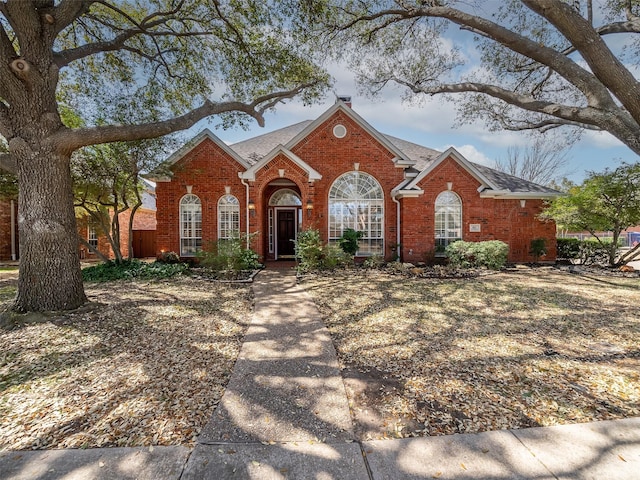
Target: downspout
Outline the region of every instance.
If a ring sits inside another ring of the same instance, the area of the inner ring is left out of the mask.
[[[15,208],[15,201],[11,200],[10,204],[11,204],[11,255],[12,262],[16,260],[16,239],[15,230],[16,224],[15,226],[16,221]]]
[[[250,213],[249,208],[249,185],[244,178],[241,178],[241,182],[246,188],[245,208],[246,228],[246,248],[248,249],[250,248],[249,241],[250,243],[249,236],[250,232],[249,231],[249,221],[250,223],[249,217]]]
[[[392,191],[391,197],[393,201],[397,206],[397,237],[396,241],[397,257],[397,261],[400,262],[401,248],[400,244],[401,242],[401,230],[400,232],[401,224],[400,216],[401,214],[401,206],[399,200],[397,200],[396,196]]]

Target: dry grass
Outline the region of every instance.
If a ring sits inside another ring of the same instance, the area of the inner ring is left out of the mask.
[[[155,445],[193,445],[195,435],[210,418],[222,394],[236,359],[251,308],[250,288],[221,285],[202,280],[183,278],[154,282],[118,282],[87,286],[87,293],[93,304],[76,312],[42,318],[13,330],[0,330],[0,450]],[[12,296],[11,285],[0,285],[1,301],[8,301]]]
[[[410,279],[378,273],[349,274],[336,277],[311,277],[303,282],[318,304],[333,337],[343,369],[350,400],[363,438],[374,438],[434,435],[573,423],[640,415],[640,315],[640,279],[575,275],[547,268],[533,270],[527,269],[463,280]]]

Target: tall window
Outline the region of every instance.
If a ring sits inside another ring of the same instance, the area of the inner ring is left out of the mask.
[[[95,226],[90,225],[88,228],[88,242],[93,248],[97,249],[98,247],[98,237],[97,230]]]
[[[363,233],[359,243],[359,249],[356,255],[363,255],[384,254],[383,237],[384,207],[383,191],[377,180],[372,176],[366,173],[355,171],[340,176],[333,184],[329,193],[329,240],[335,242],[343,235],[344,230],[350,228]]]
[[[462,203],[460,197],[456,194],[450,191],[446,191],[439,194],[435,202],[435,231],[436,253],[443,254],[447,246],[453,242],[462,239]]]
[[[187,194],[180,200],[180,252],[181,256],[193,256],[201,249],[202,243],[202,208],[200,199],[195,195],[191,194]]]
[[[235,196],[227,194],[221,197],[218,202],[218,239],[229,239],[238,238],[240,233],[240,212],[239,201]]]

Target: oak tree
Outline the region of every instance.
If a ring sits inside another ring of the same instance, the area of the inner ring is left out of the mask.
[[[254,119],[263,125],[264,113],[282,101],[300,95],[308,102],[324,91],[327,76],[313,62],[303,40],[305,32],[297,29],[295,2],[240,0],[235,1],[167,0],[0,0],[0,136],[7,140],[8,153],[0,153],[0,166],[16,173],[19,185],[19,232],[21,257],[17,296],[13,308],[19,311],[74,309],[86,301],[80,270],[70,168],[71,153],[83,147],[117,141],[131,141],[157,137],[189,127],[203,118],[216,116],[223,126]],[[75,128],[62,122],[61,112],[65,107],[81,113],[87,126]],[[125,123],[113,121],[113,114],[130,111]]]
[[[400,85],[411,100],[426,95],[443,95],[459,102],[459,120],[465,122],[483,118],[492,129],[543,131],[563,126],[609,132],[636,153],[640,154],[640,85],[636,75],[640,34],[640,3],[636,0],[610,0],[602,3],[589,0],[507,0],[503,2],[487,2],[483,0],[432,0],[410,1],[384,0],[325,0],[332,6],[326,9],[325,25],[330,27],[333,40],[351,41],[352,48],[344,50],[358,70],[360,82],[373,94],[389,84]]]

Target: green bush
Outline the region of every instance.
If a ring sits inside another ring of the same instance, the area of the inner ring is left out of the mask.
[[[380,255],[372,255],[372,256],[365,259],[363,263],[363,267],[365,268],[374,269],[378,269],[382,268],[385,264],[384,256]]]
[[[188,265],[183,263],[175,264],[171,264],[159,262],[147,263],[134,259],[117,263],[115,262],[106,262],[83,269],[82,273],[84,281],[93,282],[103,282],[124,279],[140,278],[141,279],[166,278],[181,274],[188,270]]]
[[[610,239],[603,239],[604,246],[593,238],[582,240],[575,238],[557,238],[557,258],[575,260],[582,265],[590,265],[594,264],[607,265],[609,258],[609,246],[612,244]]]
[[[506,263],[508,254],[508,246],[505,242],[494,240],[496,241],[474,242],[457,241],[448,245],[445,250],[450,265],[459,268],[472,268],[485,267],[489,269],[498,270],[502,268]]]
[[[306,229],[298,233],[295,245],[295,252],[298,262],[298,270],[302,272],[306,272],[320,269],[323,255],[323,247],[319,231],[315,229]]]
[[[566,259],[578,259],[580,256],[580,247],[581,241],[576,238],[556,238],[557,254],[557,258]]]
[[[302,273],[321,270],[332,270],[338,268],[343,268],[353,263],[352,255],[348,254],[340,246],[328,244],[323,246],[319,231],[315,229],[308,229],[298,233],[295,245],[296,256],[298,260],[298,271]]]
[[[359,247],[359,241],[365,233],[348,228],[343,231],[343,234],[338,243],[341,249],[346,253],[354,257]]]
[[[216,271],[231,271],[254,270],[261,267],[258,254],[254,251],[246,247],[246,236],[232,239],[227,239],[209,242],[206,247],[198,253],[201,266]]]
[[[542,238],[531,239],[529,254],[533,256],[535,260],[535,262],[539,262],[540,257],[546,255],[546,239]]]

